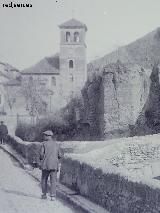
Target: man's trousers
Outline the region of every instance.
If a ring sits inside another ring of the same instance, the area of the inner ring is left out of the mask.
[[[42,193],[46,195],[47,191],[47,184],[48,178],[50,175],[50,196],[52,197],[56,197],[56,191],[57,175],[57,171],[55,170],[42,170],[41,184],[42,188]]]

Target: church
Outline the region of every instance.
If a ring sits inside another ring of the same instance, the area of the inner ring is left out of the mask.
[[[85,42],[85,38],[87,30],[87,26],[81,22],[75,19],[71,19],[59,25],[60,33],[60,50],[57,54],[52,57],[47,57],[43,59],[35,65],[31,67],[21,71],[22,80],[21,81],[22,84],[27,81],[38,81],[40,85],[42,85],[49,90],[49,101],[48,105],[51,109],[53,104],[54,106],[56,102],[61,103],[62,99],[67,104],[70,100],[70,99],[79,95],[80,95],[82,89],[87,79],[87,70],[86,51],[87,47]]]
[[[42,89],[41,90],[38,95],[42,98],[45,105],[46,111],[51,112],[57,110],[61,107],[65,106],[69,103],[72,98],[77,97],[81,95],[81,91],[87,79],[87,68],[86,53],[87,47],[85,41],[86,34],[87,30],[87,26],[83,23],[73,18],[59,25],[60,35],[60,42],[59,53],[55,54],[56,55],[50,57],[46,57],[36,64],[29,68],[19,71],[14,68],[7,72],[4,68],[3,77],[0,70],[0,76],[1,80],[0,85],[0,112],[2,111],[8,114],[10,109],[12,108],[12,113],[17,114],[27,114],[28,103],[23,93],[24,85],[27,85],[28,89],[32,85],[34,85],[36,90]],[[6,73],[12,73],[12,77],[3,79]],[[13,75],[14,70],[17,72]],[[36,89],[36,83],[38,87]]]

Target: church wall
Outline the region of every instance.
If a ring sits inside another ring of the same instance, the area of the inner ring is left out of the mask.
[[[45,85],[46,89],[49,89],[55,91],[57,93],[59,89],[59,75],[39,75],[33,74],[31,75],[23,75],[22,78],[22,85],[23,83],[24,82],[29,81],[32,76],[34,82],[35,81],[36,81]],[[56,81],[56,85],[53,85],[52,81],[52,77],[54,77]]]
[[[65,95],[70,95],[71,93],[77,95],[83,87],[86,81],[87,77],[86,56],[85,34],[85,29],[64,29],[62,30],[61,31],[61,35],[60,56],[60,66],[61,82],[64,94]],[[79,32],[80,39],[79,42],[74,42],[74,34],[75,32]],[[70,42],[66,42],[66,32],[70,32],[71,36],[71,40]],[[73,68],[69,68],[69,61],[73,59]]]
[[[33,81],[36,81],[43,84],[41,85],[40,83],[40,86],[44,87],[44,91],[45,91],[49,90],[47,94],[46,95],[42,94],[44,100],[47,104],[47,110],[50,111],[60,106],[55,105],[60,101],[58,101],[60,96],[60,76],[58,75],[40,75],[32,74],[34,75],[23,75],[22,82],[22,84],[28,82],[31,76],[33,79]],[[52,79],[52,77],[54,77],[56,81],[55,84],[53,84]],[[52,94],[51,92],[52,90]]]
[[[4,111],[4,89],[2,85],[0,85],[0,113]]]

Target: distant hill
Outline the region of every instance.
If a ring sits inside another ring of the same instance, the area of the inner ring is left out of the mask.
[[[117,62],[115,61],[119,60],[123,63],[131,65],[136,64],[144,68],[145,69],[150,69],[155,62],[156,61],[160,60],[160,27],[155,30],[151,32],[143,37],[133,42],[128,45],[121,47],[117,50],[112,52],[113,53],[108,54],[101,58],[95,60],[91,62],[96,68],[101,68],[107,64]]]

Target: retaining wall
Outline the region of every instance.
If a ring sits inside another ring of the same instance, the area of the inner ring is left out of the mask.
[[[83,163],[82,164],[76,160],[69,158],[65,158],[62,163],[60,179],[61,183],[77,191],[77,193],[89,198],[91,200],[104,207],[111,212],[116,213],[156,213],[160,212],[160,189],[153,189],[146,185],[129,181],[123,177],[116,174],[104,174],[101,169],[95,169],[87,164]]]
[[[23,141],[19,138],[17,137],[13,137],[9,136],[7,142],[10,146],[20,154],[21,154],[23,158],[24,158],[29,162],[27,163],[32,164],[34,162],[40,163],[39,162],[39,153],[41,145],[40,142],[27,142]]]

